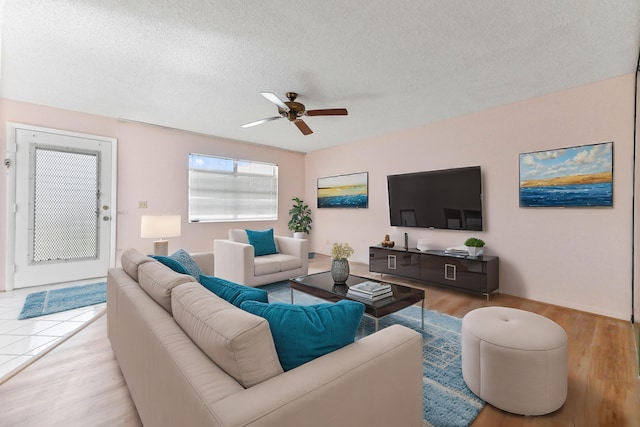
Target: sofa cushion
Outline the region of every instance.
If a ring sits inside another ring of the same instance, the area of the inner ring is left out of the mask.
[[[200,268],[193,258],[183,249],[180,249],[168,257],[153,255],[152,257],[178,273],[189,274],[198,280],[202,272]]]
[[[280,262],[280,270],[283,271],[296,269],[302,267],[302,259],[296,256],[284,254],[271,255]]]
[[[254,258],[254,275],[257,276],[295,269],[302,267],[302,259],[293,255],[281,254],[273,254]]]
[[[288,371],[309,361],[354,342],[356,331],[364,312],[364,305],[354,301],[343,300],[336,303],[328,303],[306,306],[278,303],[270,304],[248,301],[241,304],[242,309],[262,317],[268,320],[279,359],[284,370]]]
[[[138,267],[142,264],[146,262],[152,261],[152,259],[142,254],[134,249],[128,249],[123,252],[120,258],[120,263],[122,266],[122,268],[133,280],[138,281]]]
[[[279,362],[271,332],[267,321],[237,308],[197,284],[186,284],[175,289],[172,294],[172,306],[174,318],[185,332],[207,356],[229,375],[245,387],[251,387],[284,372]]]
[[[234,242],[247,244],[249,243],[247,234],[245,230],[243,229],[231,229],[228,231],[229,239],[230,240]]]
[[[159,262],[148,262],[140,265],[138,269],[139,283],[140,287],[152,298],[169,313],[171,313],[171,293],[174,288],[179,285],[190,282],[195,282],[195,279],[191,276],[175,272],[165,266]]]
[[[246,286],[215,277],[212,276],[200,275],[199,280],[203,286],[221,298],[234,305],[239,308],[243,301],[256,301],[268,303],[268,292],[262,289]]]
[[[129,249],[122,253],[121,260],[121,264],[123,269],[130,277],[136,281],[138,281],[138,268],[140,264],[151,261],[153,259],[149,257],[142,254],[135,249]]]
[[[249,243],[254,247],[254,254],[256,257],[266,255],[274,254],[278,253],[275,242],[273,227],[265,230],[251,230],[247,229],[246,231]]]
[[[277,273],[281,271],[281,263],[274,257],[277,255],[265,255],[267,256],[256,257],[254,260],[254,275],[259,276],[268,274]]]

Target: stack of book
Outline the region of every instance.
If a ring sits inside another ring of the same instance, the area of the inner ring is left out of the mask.
[[[372,302],[391,297],[393,293],[390,285],[388,284],[370,281],[366,281],[355,285],[350,286],[347,292],[348,296],[357,298]]]
[[[458,246],[456,247],[446,248],[445,251],[446,254],[453,255],[468,256],[469,254],[465,246]]]

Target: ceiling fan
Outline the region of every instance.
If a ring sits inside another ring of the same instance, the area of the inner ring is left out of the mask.
[[[292,121],[304,135],[308,135],[314,132],[309,127],[301,118],[305,116],[327,116],[348,115],[347,109],[343,108],[327,109],[306,110],[304,105],[295,101],[298,95],[296,92],[287,92],[286,96],[290,101],[282,101],[279,97],[272,93],[268,92],[260,92],[264,97],[278,107],[279,116],[269,117],[242,125],[243,128],[251,127],[282,118],[287,118],[291,123]]]

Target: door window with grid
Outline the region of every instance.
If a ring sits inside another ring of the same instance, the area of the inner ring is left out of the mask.
[[[49,262],[63,262],[82,259],[96,259],[98,255],[98,243],[99,233],[98,226],[99,152],[68,151],[55,148],[32,146],[34,165],[31,178],[33,182],[29,216],[30,223],[29,232],[30,263]]]

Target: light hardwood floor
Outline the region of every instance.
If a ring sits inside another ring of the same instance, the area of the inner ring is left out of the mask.
[[[537,417],[524,417],[506,413],[487,405],[473,423],[473,427],[520,426],[552,427],[561,426],[640,426],[640,380],[638,376],[638,361],[633,336],[633,327],[627,322],[506,295],[496,295],[487,303],[486,298],[429,286],[426,290],[425,307],[461,318],[472,309],[489,305],[512,307],[532,311],[550,318],[566,330],[569,341],[569,385],[567,401],[561,409],[549,415]],[[106,336],[106,316],[103,316],[29,367],[0,386],[0,425],[33,426],[141,426],[140,422]],[[327,257],[319,256],[311,262],[310,272],[327,270],[330,262]],[[368,273],[367,266],[351,262],[352,274],[379,277]],[[395,278],[397,281],[414,287],[418,283]]]

